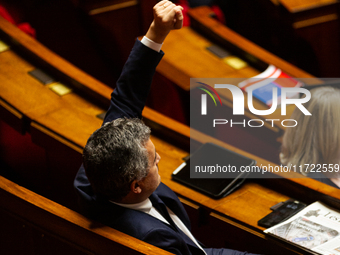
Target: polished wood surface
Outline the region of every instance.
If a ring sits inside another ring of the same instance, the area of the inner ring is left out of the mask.
[[[95,116],[104,110],[109,101],[111,89],[83,73],[54,54],[34,40],[25,36],[17,29],[0,18],[0,29],[8,35],[0,34],[0,40],[6,39],[12,48],[8,51],[0,53],[0,63],[4,61],[6,65],[1,66],[0,77],[4,82],[0,84],[0,99],[24,116],[26,132],[32,132],[32,140],[36,141],[40,139],[45,149],[57,155],[48,143],[44,142],[47,137],[63,144],[80,153],[89,135],[99,127],[102,121]],[[242,231],[266,242],[267,238],[262,232],[263,228],[257,226],[257,221],[271,212],[269,208],[277,203],[292,197],[308,203],[317,199],[340,209],[340,191],[336,189],[307,178],[296,178],[298,174],[290,173],[283,176],[288,178],[261,180],[251,180],[229,196],[219,200],[215,200],[171,180],[171,173],[183,162],[182,158],[189,154],[188,144],[190,138],[198,144],[213,142],[256,160],[258,166],[270,165],[274,164],[203,134],[154,111],[146,107],[143,114],[146,121],[156,133],[151,137],[162,159],[159,164],[162,181],[178,194],[182,198],[184,203],[195,208],[202,208],[210,216],[234,226]],[[64,83],[73,89],[73,93],[63,96],[59,96],[38,82],[26,72],[38,67],[52,73]],[[24,49],[30,53],[31,58],[23,57],[16,52]],[[268,240],[268,245],[278,245],[283,249],[281,254],[285,254],[284,246]],[[38,131],[44,134],[46,138],[38,137]],[[62,162],[65,158],[57,158]],[[249,201],[254,201],[250,207]],[[17,43],[12,44],[13,38]],[[74,175],[78,169],[74,169]],[[66,71],[64,64],[68,67]],[[62,77],[57,75],[63,73]]]
[[[234,78],[251,77],[259,74],[259,71],[250,66],[237,70],[233,68],[209,51],[206,48],[214,44],[189,27],[185,27],[177,31],[172,31],[166,39],[162,49],[166,53],[156,70],[185,90],[190,91],[190,78],[220,78],[224,77],[229,78]]]
[[[317,8],[323,6],[334,4],[340,2],[337,0],[278,0],[278,2],[285,6],[289,11],[293,13],[306,10]]]
[[[71,141],[80,148],[84,146],[84,143],[93,131],[93,127],[100,127],[101,123],[100,119],[94,117],[103,112],[103,108],[98,107],[90,104],[76,93],[72,93],[61,97],[45,86],[27,73],[35,69],[35,67],[23,60],[12,51],[7,51],[0,54],[0,73],[3,81],[0,84],[1,96],[2,100],[11,99],[8,103],[23,114],[32,121],[36,121],[48,128],[54,127],[59,130],[58,134],[66,139]],[[82,123],[80,129],[79,123]],[[87,124],[91,122],[92,126]],[[68,118],[63,117],[68,116]]]
[[[83,216],[65,207],[35,193],[20,186],[0,176],[0,208],[2,227],[0,231],[2,234],[3,242],[0,248],[1,254],[20,254],[14,252],[21,249],[21,254],[44,254],[37,252],[43,247],[47,247],[46,254],[57,254],[61,246],[67,254],[112,254],[112,252],[119,254],[170,254],[170,253],[113,229],[94,222],[89,220]],[[31,237],[37,235],[42,237],[31,240],[29,247],[22,245],[23,240],[16,239],[22,235],[31,235]],[[7,223],[3,221],[6,219],[22,225],[21,230],[14,234],[10,229],[16,227]],[[9,245],[14,243],[22,248],[17,248]],[[51,242],[55,236],[59,236],[56,242]]]

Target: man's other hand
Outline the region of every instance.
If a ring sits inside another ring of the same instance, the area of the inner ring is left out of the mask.
[[[157,43],[162,43],[170,31],[174,29],[180,29],[183,24],[183,17],[182,12],[183,8],[174,4],[170,1],[166,0],[162,0],[153,7],[153,11],[154,19],[146,35],[146,37],[152,40]]]

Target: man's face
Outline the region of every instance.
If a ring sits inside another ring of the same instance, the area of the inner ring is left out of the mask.
[[[157,153],[154,145],[150,139],[149,139],[145,147],[147,149],[149,161],[149,167],[150,167],[148,175],[144,178],[143,177],[141,185],[143,185],[142,189],[144,193],[148,193],[150,195],[154,192],[160,183],[161,182],[161,178],[158,172],[158,162],[159,162],[161,158],[158,153]]]

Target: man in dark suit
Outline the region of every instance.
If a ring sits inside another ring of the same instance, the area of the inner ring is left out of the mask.
[[[205,249],[193,236],[190,231],[190,220],[177,196],[165,185],[161,181],[158,172],[158,164],[160,158],[150,138],[150,130],[140,119],[150,88],[151,82],[156,68],[164,53],[159,49],[168,33],[173,29],[180,29],[182,25],[182,8],[167,0],[162,0],[154,8],[154,20],[142,41],[137,40],[124,67],[111,98],[111,104],[105,117],[103,126],[92,134],[88,141],[83,154],[83,163],[74,182],[82,210],[85,215],[132,236],[176,254],[247,254],[227,249]]]

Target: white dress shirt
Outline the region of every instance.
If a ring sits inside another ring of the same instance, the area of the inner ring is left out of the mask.
[[[146,46],[158,52],[160,52],[161,48],[163,44],[160,44],[155,42],[151,40],[145,36],[144,36],[141,41],[141,43],[142,43]]]

